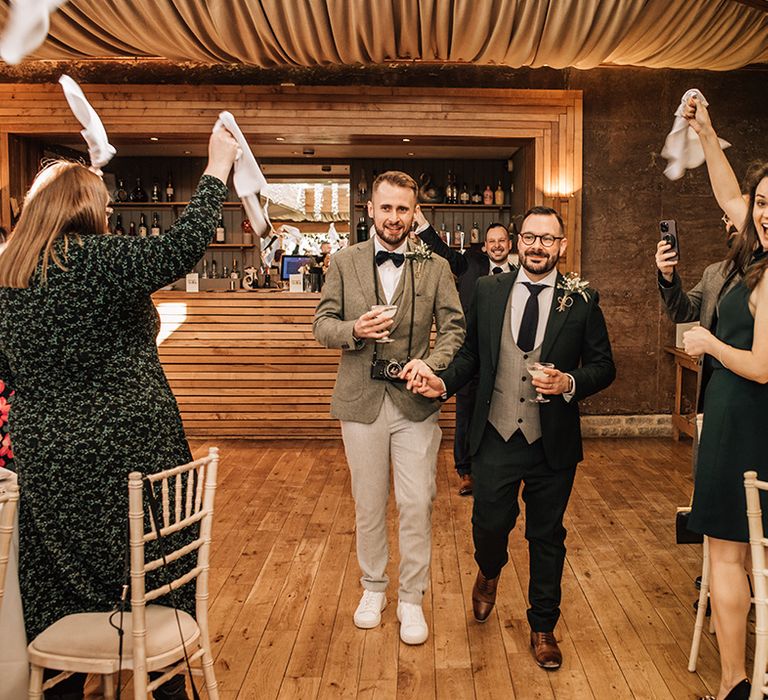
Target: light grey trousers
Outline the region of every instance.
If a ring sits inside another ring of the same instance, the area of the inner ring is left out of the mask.
[[[392,466],[396,503],[399,513],[399,541],[400,557],[398,598],[403,602],[420,604],[429,582],[429,569],[431,557],[431,520],[432,506],[436,493],[435,474],[437,458],[442,432],[439,426],[437,412],[420,422],[410,421],[386,395],[379,415],[371,425],[350,421],[341,421],[342,434],[349,468],[356,513],[356,540],[358,561],[362,572],[361,585],[369,591],[385,591],[388,583],[386,572],[388,553],[386,515],[390,486],[390,461]]]

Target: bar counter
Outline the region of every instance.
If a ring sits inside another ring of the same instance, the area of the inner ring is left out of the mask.
[[[320,294],[271,291],[249,292],[211,292],[189,293],[174,291],[159,291],[152,297],[163,321],[158,343],[160,358],[179,406],[187,435],[195,437],[263,439],[340,437],[339,422],[329,416],[330,399],[336,376],[340,351],[322,348],[312,336],[312,319]],[[440,423],[446,437],[453,434],[454,404],[452,400],[442,408]]]

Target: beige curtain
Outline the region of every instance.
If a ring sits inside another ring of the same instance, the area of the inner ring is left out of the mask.
[[[263,67],[374,64],[406,60],[457,62],[515,67],[592,68],[602,64],[730,70],[752,63],[768,62],[768,13],[731,0],[70,0],[53,15],[49,38],[32,58],[57,59],[144,56],[209,63],[244,63]],[[9,0],[0,0],[0,26],[5,24]]]

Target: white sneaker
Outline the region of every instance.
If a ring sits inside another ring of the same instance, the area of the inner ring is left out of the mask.
[[[362,629],[369,629],[377,627],[381,621],[381,613],[385,608],[387,603],[385,593],[365,590],[353,617],[355,626]]]
[[[421,605],[402,602],[398,602],[397,613],[397,617],[401,624],[400,629],[400,637],[403,642],[410,645],[418,645],[424,643],[428,636],[428,628],[423,613]]]

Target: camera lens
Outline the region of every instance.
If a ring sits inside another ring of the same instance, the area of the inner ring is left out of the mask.
[[[402,369],[402,365],[394,359],[387,366],[385,370],[386,376],[390,379],[397,379]]]
[[[660,230],[662,233],[666,233],[669,231],[669,227],[667,222],[663,220],[660,224]]]

